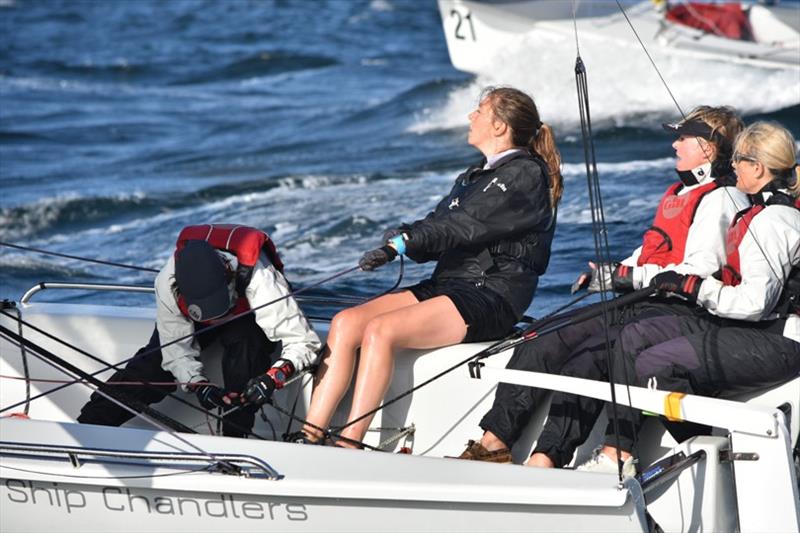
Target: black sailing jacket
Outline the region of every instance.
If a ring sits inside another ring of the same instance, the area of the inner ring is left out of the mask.
[[[405,227],[407,236],[406,255],[418,262],[438,260],[433,279],[465,279],[493,290],[506,300],[520,318],[531,303],[540,275],[544,273],[548,264],[555,225],[556,213],[552,206],[546,165],[541,158],[526,151],[520,151],[503,158],[490,169],[484,170],[483,163],[469,168],[457,178],[452,190],[425,218]]]

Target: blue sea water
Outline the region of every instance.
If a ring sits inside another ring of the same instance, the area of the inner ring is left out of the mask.
[[[450,63],[437,7],[433,0],[207,0],[1,0],[0,9],[0,241],[157,269],[166,261],[179,230],[186,224],[232,222],[262,227],[274,237],[287,265],[287,275],[297,286],[309,285],[354,265],[362,252],[377,245],[383,229],[424,216],[449,189],[454,176],[480,155],[466,144],[467,118],[481,86],[512,83],[536,97],[543,119],[554,126],[565,163],[566,188],[549,268],[529,313],[541,316],[569,300],[568,286],[594,253],[573,81],[574,40],[548,41],[534,53],[520,51],[513,61],[499,62],[493,75],[476,77],[455,70]],[[679,115],[641,50],[595,50],[585,44],[597,154],[613,255],[622,258],[635,248],[663,190],[673,181],[671,139],[660,131],[659,123]],[[690,60],[663,60],[664,74],[684,109],[703,103],[735,105],[750,119],[778,120],[800,135],[800,81],[797,74]],[[0,298],[18,299],[27,288],[40,281],[64,281],[151,284],[154,275],[0,248]],[[314,294],[365,298],[393,286],[399,271],[396,263],[375,273],[355,273],[336,279]],[[153,305],[149,296],[50,291],[40,298],[61,301]],[[429,274],[431,266],[406,264],[403,283],[409,284]],[[338,305],[305,302],[312,314],[331,314]]]

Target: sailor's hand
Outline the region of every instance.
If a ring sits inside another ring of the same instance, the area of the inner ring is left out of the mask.
[[[691,303],[696,303],[697,298],[703,279],[699,276],[692,274],[680,274],[674,271],[665,271],[656,275],[651,281],[651,287],[656,288],[658,292],[664,295],[669,296],[675,295],[684,299]]]
[[[238,394],[228,392],[214,384],[206,382],[192,384],[191,388],[197,397],[199,402],[205,409],[210,410],[218,408],[225,408],[231,406]]]
[[[359,267],[364,271],[371,271],[391,261],[397,257],[398,253],[396,249],[389,245],[385,245],[385,246],[366,252],[359,261]]]
[[[388,230],[384,232],[381,242],[388,243],[392,238],[403,234],[404,230],[400,228],[394,228]]]
[[[243,394],[242,401],[259,406],[269,401],[276,388],[276,384],[272,376],[268,374],[263,374],[249,380],[245,387]]]
[[[621,293],[631,292],[634,290],[633,281],[633,266],[625,265],[618,263],[613,263],[614,267],[612,275],[612,283],[614,291]]]
[[[589,262],[588,264],[591,270],[588,274],[590,278],[586,284],[588,293],[595,293],[614,289],[613,275],[619,263],[599,263]]]
[[[409,232],[412,228],[412,226],[406,223],[401,223],[399,227],[386,230],[382,237],[382,243],[387,243],[393,238],[400,235],[407,237]]]
[[[575,294],[575,293],[588,287],[589,283],[591,280],[591,272],[581,272],[572,285],[570,290],[571,294]]]

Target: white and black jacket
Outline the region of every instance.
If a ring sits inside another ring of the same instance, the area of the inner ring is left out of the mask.
[[[793,205],[769,204],[752,219],[748,230],[738,247],[740,266],[741,282],[735,286],[726,285],[720,280],[710,276],[703,281],[699,290],[697,302],[714,315],[738,320],[751,321],[771,320],[777,318],[775,310],[792,267],[800,265],[800,211]],[[784,335],[800,343],[800,317],[792,314],[787,320],[784,330]],[[763,196],[767,202],[771,193],[765,192]]]
[[[270,341],[283,343],[281,358],[291,361],[297,372],[314,363],[321,345],[320,339],[311,327],[294,298],[290,296],[255,311],[255,320]],[[174,254],[159,273],[155,281],[157,312],[157,328],[162,345],[195,332],[194,322],[181,313],[172,287],[174,279]],[[175,343],[162,348],[162,368],[173,374],[180,383],[189,383],[207,380],[199,356],[201,351],[193,336]],[[251,278],[244,295],[253,309],[287,295],[291,291],[285,278],[262,256],[253,269]],[[235,269],[238,263],[234,255],[219,251]]]

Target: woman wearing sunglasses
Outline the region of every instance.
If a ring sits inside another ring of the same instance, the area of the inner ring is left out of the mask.
[[[773,386],[797,376],[800,371],[800,174],[796,159],[796,143],[788,130],[774,123],[758,122],[748,127],[737,138],[733,159],[738,189],[750,196],[754,205],[738,214],[727,233],[727,263],[712,276],[705,277],[668,271],[655,276],[652,284],[665,296],[701,306],[694,316],[660,316],[632,322],[624,326],[614,347],[615,379],[619,382],[639,386],[655,385],[658,389],[710,396]],[[582,412],[584,416],[597,416],[603,405],[599,401],[568,395],[556,395],[551,410],[551,414],[531,462],[539,466],[562,466],[589,434],[592,424],[579,423],[576,417],[557,416],[559,412]],[[633,457],[635,437],[642,422],[641,412],[619,405],[620,455],[624,473],[631,476],[635,471]],[[617,472],[617,456],[612,426],[609,422],[604,447],[582,469]]]

